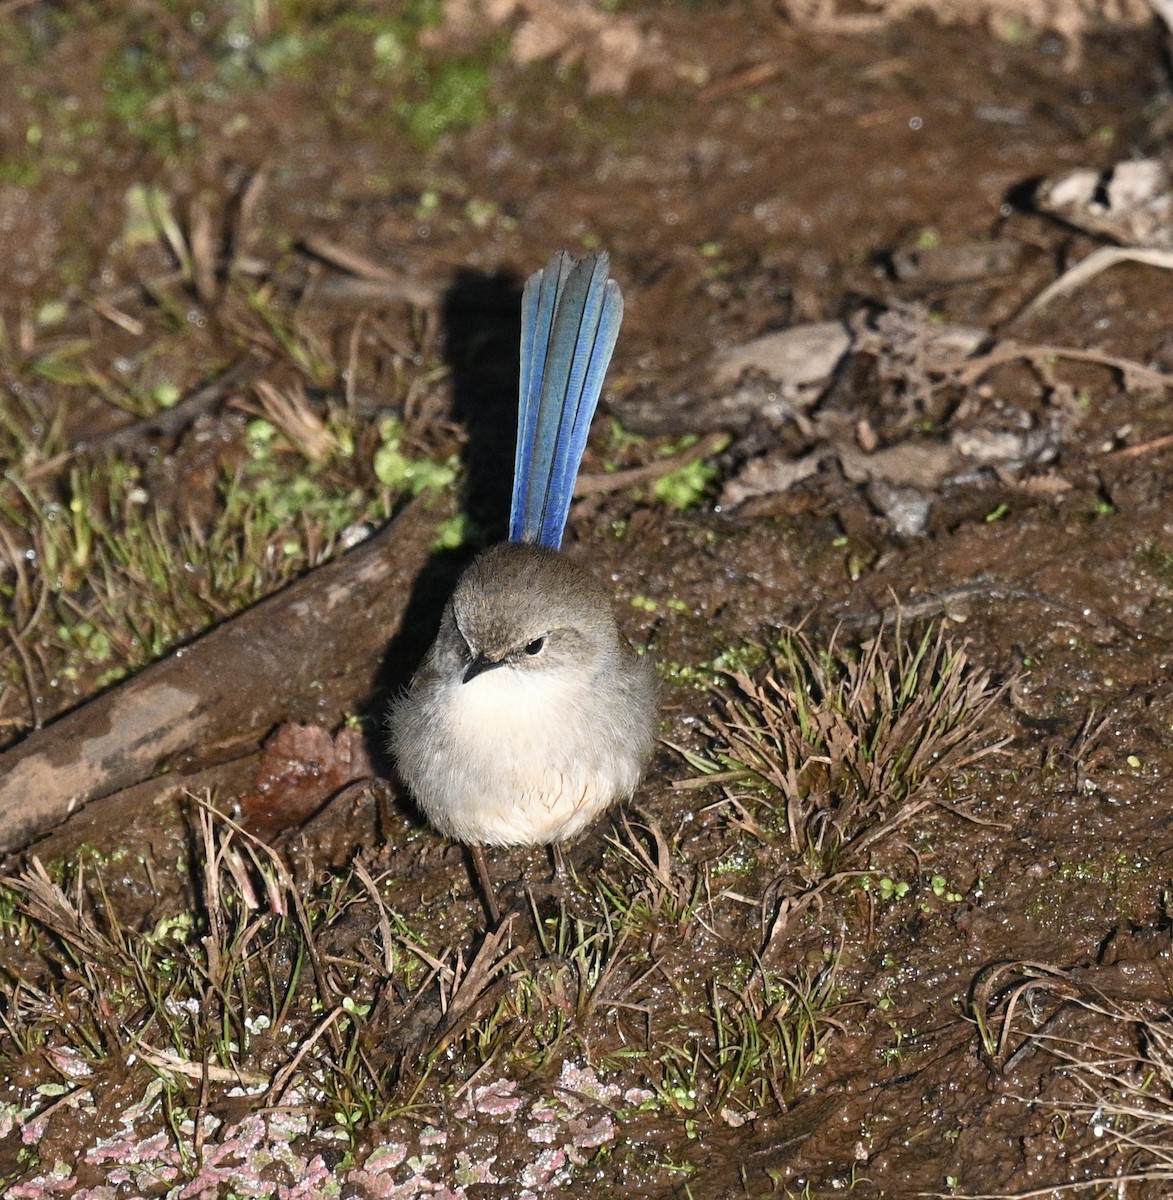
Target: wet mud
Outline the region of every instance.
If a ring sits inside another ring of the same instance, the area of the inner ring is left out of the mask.
[[[387,99],[375,80],[344,68],[346,105],[319,106],[315,86],[296,73],[234,99],[248,132],[214,96],[195,115],[202,151],[171,169],[116,142],[81,151],[92,220],[81,218],[76,177],[0,187],[2,309],[10,329],[69,285],[138,310],[137,278],[169,260],[113,251],[129,183],[161,179],[183,213],[202,195],[227,238],[249,172],[266,173],[245,252],[297,298],[296,319],[344,362],[355,345],[370,359],[349,381],[352,404],[376,413],[395,366],[439,350],[446,370],[415,397],[418,435],[433,455],[466,457],[471,508],[488,531],[501,517],[519,280],[558,247],[606,246],[628,310],[586,474],[647,466],[642,450],[607,441],[609,421],[676,454],[684,436],[723,432],[701,499],[678,512],[641,486],[585,494],[574,508],[565,549],[611,585],[624,632],[664,666],[663,744],[628,816],[652,861],[663,837],[671,886],[705,897],[680,914],[665,902],[641,929],[640,961],[623,964],[586,1011],[559,997],[574,1033],[551,1057],[510,1073],[500,1049],[480,1063],[467,1039],[432,1037],[436,1091],[408,1050],[397,1056],[405,1105],[326,1150],[304,1129],[289,1141],[355,1196],[439,1194],[675,1196],[1012,1194],[1156,1169],[1142,1151],[1103,1137],[1083,1107],[1089,1079],[1047,1047],[1135,1057],[1169,1012],[1173,754],[1172,275],[1157,266],[1121,263],[1033,313],[1028,301],[1101,241],[1033,205],[1038,180],[1162,153],[1171,107],[1159,29],[1090,33],[1080,52],[1046,32],[1009,38],[912,19],[850,37],[802,32],[765,5],[637,7],[646,56],[619,94],[590,96],[584,66],[495,60],[486,114],[425,150],[378,119]],[[712,752],[716,699],[698,669],[796,626],[820,646],[917,636],[932,621],[1000,691],[985,737],[998,751],[934,784],[933,804],[841,864],[845,878],[782,919],[781,898],[806,896],[804,865],[755,792],[733,783],[694,786],[688,758]],[[426,925],[429,947],[477,947],[484,920],[460,850],[427,829],[391,781],[363,790],[329,769],[277,841],[305,888],[363,855],[379,870],[388,907]],[[835,960],[826,1024],[800,1081],[749,1105],[668,1103],[663,1046],[696,1044],[711,983],[756,956],[779,978],[813,980]],[[104,857],[108,903],[145,928],[197,897],[187,870],[198,849],[190,815],[157,789],[95,801],[35,848],[42,861],[70,860],[83,844]],[[193,423],[147,437],[149,483],[159,503],[199,505],[241,441],[241,413],[218,403]],[[853,347],[811,392],[788,391],[761,371],[721,378],[720,355],[792,325],[840,321]],[[119,1133],[114,1114],[143,1096],[131,1055],[107,1075],[99,1112],[57,1104],[37,1128],[40,1164],[71,1163],[74,1195],[107,1179],[86,1151]],[[370,670],[333,689],[321,726],[335,733],[349,711],[370,722],[424,648],[451,560],[439,556],[372,694]],[[209,325],[158,343],[185,391],[240,355],[232,297],[208,304]],[[364,293],[304,250],[314,236],[349,247],[438,303],[422,308]],[[388,1045],[419,1046],[440,1018],[391,985],[375,1002]],[[75,392],[57,415],[73,444],[112,436],[124,417]],[[229,807],[258,787],[195,748],[182,772]],[[614,868],[608,822],[571,853],[584,887],[570,911],[591,912],[591,880]],[[377,924],[370,912],[333,927],[322,961],[359,961]],[[47,1196],[11,1122],[0,1142],[5,1178]],[[494,853],[497,876],[539,883],[549,868],[540,850]],[[99,364],[138,350],[134,331],[105,322],[91,338]],[[4,1091],[17,1098],[45,1056],[7,1046]],[[99,683],[85,674],[44,699],[43,720],[86,700]],[[41,60],[57,89],[82,52],[68,33]],[[251,1162],[243,1128],[227,1151],[209,1132],[204,1167]],[[558,951],[518,934],[539,979],[558,979]],[[926,350],[935,330],[971,329],[965,352]],[[4,702],[15,745],[29,728],[19,687]],[[1,957],[9,977],[39,970],[11,943]],[[481,1020],[504,993],[490,980],[466,1020]],[[519,1040],[558,1007],[511,1016]],[[538,889],[522,921],[562,911]],[[1125,1194],[1158,1197],[1168,1185],[1150,1173]],[[804,478],[754,482],[808,456]],[[262,771],[268,812],[289,775]],[[45,409],[57,401],[45,383],[22,384]],[[186,1083],[205,1102],[211,1085],[196,1072]],[[386,775],[377,723],[368,750]],[[306,716],[291,703],[268,726]]]

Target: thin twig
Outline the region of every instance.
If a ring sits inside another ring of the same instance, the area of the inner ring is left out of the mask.
[[[1129,262],[1173,270],[1173,251],[1140,247],[1118,247],[1112,246],[1098,249],[1062,275],[1029,302],[1019,315],[1023,316],[1032,315],[1048,305],[1054,299],[1075,289],[1106,269],[1123,262]]]
[[[437,304],[439,297],[437,289],[413,281],[376,263],[360,253],[338,245],[319,236],[313,235],[303,240],[302,245],[307,252],[333,266],[360,278],[380,284],[385,298],[402,300],[419,308],[430,308]]]
[[[100,316],[135,337],[142,336],[145,331],[145,326],[144,322],[123,312],[100,297],[94,296],[87,299],[87,304]]]
[[[121,449],[143,438],[173,436],[181,432],[199,416],[215,407],[224,396],[235,388],[244,388],[261,369],[266,360],[256,351],[248,353],[215,379],[190,394],[173,407],[146,418],[135,420],[119,429],[92,439],[78,439],[71,448],[33,466],[23,472],[23,478],[30,481],[53,474],[80,454],[108,447]]]
[[[325,1033],[345,1014],[345,1009],[339,1006],[321,1020],[312,1034],[301,1045],[292,1059],[274,1076],[266,1095],[267,1102],[276,1103],[284,1092],[304,1058]]]
[[[1107,452],[1103,457],[1111,459],[1129,459],[1160,451],[1173,446],[1173,432],[1145,442]]]
[[[953,376],[953,382],[965,386],[972,385],[993,367],[1017,360],[1025,360],[1032,363],[1043,362],[1050,358],[1063,358],[1100,365],[1147,383],[1166,388],[1173,388],[1173,375],[1150,369],[1132,360],[1094,350],[1084,350],[1047,344],[1019,345],[1011,340],[997,346],[986,354],[965,362]]]
[[[574,488],[575,497],[615,492],[652,482],[686,466],[720,451],[728,443],[729,435],[722,432],[715,432],[707,435],[689,449],[671,457],[658,459],[648,464],[627,470],[608,473],[580,474]]]

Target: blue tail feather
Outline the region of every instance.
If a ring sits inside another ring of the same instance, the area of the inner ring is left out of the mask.
[[[609,258],[601,252],[575,262],[563,251],[527,281],[523,297],[518,433],[509,541],[560,547],[578,470],[621,323],[623,306],[618,284],[608,278]]]
[[[529,479],[529,465],[535,437],[544,370],[554,318],[556,301],[573,262],[565,252],[557,252],[545,270],[536,272],[527,282],[523,296],[519,397],[519,416],[514,478],[513,515],[511,519],[511,540],[522,540],[512,535],[518,510],[525,507],[525,495]],[[519,506],[519,488],[522,492]]]

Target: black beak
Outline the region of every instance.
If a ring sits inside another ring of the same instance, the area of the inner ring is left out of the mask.
[[[485,671],[501,666],[503,660],[492,660],[478,654],[470,663],[463,674],[462,682],[467,683]]]

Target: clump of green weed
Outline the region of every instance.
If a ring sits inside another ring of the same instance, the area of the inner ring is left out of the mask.
[[[708,445],[709,452],[703,457],[695,458],[656,480],[652,488],[654,499],[679,512],[697,506],[720,475],[720,470],[709,457],[723,449],[726,443],[719,440],[714,443],[710,438]],[[676,443],[662,447],[659,452],[661,457],[675,457],[689,451],[701,441],[699,434],[689,434]]]
[[[701,1111],[735,1124],[765,1108],[785,1108],[793,1099],[806,1073],[824,1058],[829,1037],[839,1024],[832,1014],[836,958],[813,977],[785,978],[756,959],[748,979],[737,986],[715,979],[709,984],[706,999],[707,1030],[690,1035],[683,1044],[666,1043],[659,1050],[660,1077],[653,1080],[657,1103],[685,1118],[686,1125],[693,1125]]]
[[[24,644],[36,645],[51,684],[93,674],[102,686],[164,653],[168,648],[255,601],[361,539],[389,517],[405,493],[450,487],[458,476],[454,461],[436,462],[406,450],[398,423],[383,421],[369,471],[359,461],[355,443],[364,432],[342,414],[318,417],[297,388],[285,395],[271,388],[261,393],[268,417],[251,420],[245,432],[243,453],[226,466],[209,498],[210,516],[200,521],[157,504],[140,469],[117,459],[78,462],[61,483],[39,479],[26,483],[15,470],[0,491],[0,545],[9,550],[10,573],[0,572],[0,594],[9,600],[8,617],[0,612],[0,628],[12,626]]]
[[[747,986],[735,989],[713,980],[709,997],[713,1036],[712,1045],[704,1053],[713,1073],[712,1107],[719,1109],[730,1103],[754,1110],[775,1102],[781,1108],[791,1101],[807,1071],[822,1059],[826,1042],[836,1024],[829,1012],[835,977],[835,960],[812,979],[790,979],[781,977],[758,961]]]

